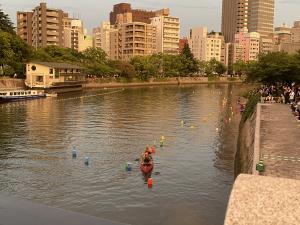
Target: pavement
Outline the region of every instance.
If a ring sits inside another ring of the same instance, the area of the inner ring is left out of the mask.
[[[300,181],[291,179],[270,177],[254,175],[241,174],[237,178],[233,187],[228,205],[225,222],[224,225],[300,225]]]
[[[0,225],[121,225],[123,224],[102,219],[95,217],[73,212],[68,211],[47,206],[13,198],[6,196],[0,196]]]
[[[297,118],[293,116],[289,105],[281,104],[261,104],[261,112],[260,145],[260,158],[263,159],[265,166],[265,170],[261,175],[267,176],[287,178],[296,179],[300,180],[300,124],[297,120]]]

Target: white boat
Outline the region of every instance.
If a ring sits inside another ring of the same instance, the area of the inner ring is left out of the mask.
[[[0,103],[14,101],[26,100],[40,98],[46,97],[46,96],[43,90],[8,90],[6,91],[0,91]]]
[[[46,93],[46,97],[57,97],[59,95],[56,93]]]

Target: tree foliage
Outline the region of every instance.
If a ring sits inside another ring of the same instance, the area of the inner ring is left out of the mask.
[[[206,75],[210,76],[217,75],[221,75],[225,73],[226,72],[226,68],[224,64],[218,61],[214,58],[209,61],[205,63],[205,71]]]
[[[13,24],[10,20],[8,15],[3,12],[1,8],[0,11],[0,30],[11,34],[15,34],[15,33],[14,29]]]
[[[198,72],[199,70],[199,64],[197,60],[195,58],[190,49],[188,44],[185,44],[185,45],[181,54],[181,65],[182,63],[181,73],[186,74],[194,74]]]
[[[245,61],[239,60],[233,64],[232,68],[235,73],[235,74],[240,75],[242,75],[246,73],[248,67],[247,63],[243,62]]]
[[[284,52],[274,52],[265,55],[261,55],[258,61],[250,63],[248,66],[246,74],[247,74],[247,82],[261,82],[266,84],[285,83],[300,82],[300,52],[294,55],[290,55]]]

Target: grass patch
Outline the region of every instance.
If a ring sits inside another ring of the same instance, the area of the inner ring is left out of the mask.
[[[249,118],[251,117],[254,112],[255,109],[258,102],[259,104],[261,97],[259,93],[254,94],[250,95],[251,93],[251,91],[248,95],[248,101],[246,105],[245,109],[242,115],[242,121],[244,122]]]

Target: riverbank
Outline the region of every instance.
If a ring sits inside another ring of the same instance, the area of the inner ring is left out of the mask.
[[[183,77],[179,78],[175,77],[174,78],[150,79],[146,82],[135,80],[131,82],[124,80],[119,79],[119,80],[111,78],[110,79],[106,78],[88,78],[85,84],[83,84],[83,88],[87,89],[92,88],[107,88],[130,87],[147,86],[170,85],[195,84],[215,84],[238,83],[242,83],[243,80],[236,78],[220,77],[213,79],[206,77]],[[25,83],[23,79],[1,78],[0,81],[0,90],[21,89],[26,88]],[[66,92],[70,91],[74,91],[73,89],[66,90]],[[65,91],[58,91],[61,92],[65,92]]]
[[[241,122],[239,132],[238,145],[235,160],[235,176],[241,173],[254,174],[259,174],[256,170],[256,165],[261,159],[263,162],[265,167],[264,171],[260,173],[260,175],[293,179],[300,179],[300,155],[299,151],[300,147],[300,134],[299,132],[300,126],[296,119],[292,114],[289,105],[281,104],[258,104],[254,113],[249,119],[244,122]]]
[[[127,87],[147,86],[166,85],[172,85],[193,84],[216,84],[237,83],[241,83],[244,81],[238,78],[219,77],[215,79],[211,79],[207,77],[181,77],[179,78],[175,77],[173,78],[155,79],[151,79],[150,78],[148,82],[137,81],[129,82],[125,82],[114,80],[110,80],[103,78],[99,78],[87,79],[87,83],[83,85],[83,88],[106,88]]]
[[[17,89],[24,89],[25,87],[25,83],[23,79],[6,78],[1,78],[0,81],[0,90],[4,90]]]

